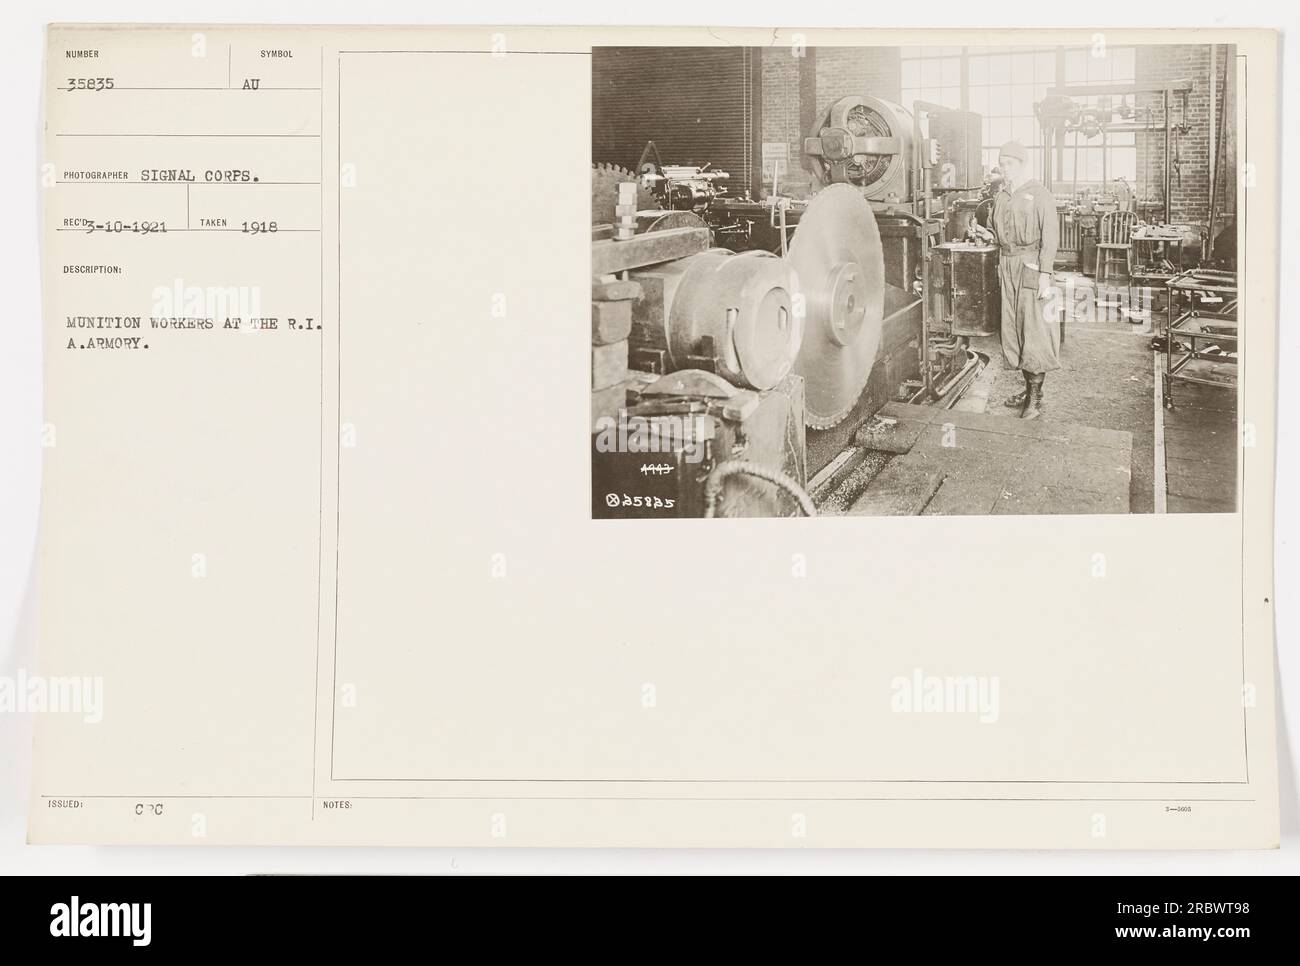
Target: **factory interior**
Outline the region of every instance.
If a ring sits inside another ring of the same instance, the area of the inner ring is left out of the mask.
[[[1238,57],[1231,46],[596,48],[592,73],[592,513],[596,518],[643,518],[1236,512],[1238,505],[1237,353]],[[1012,364],[1005,343],[1023,254],[1004,231],[1023,186],[1011,144],[1023,148],[1025,177],[1042,185],[1040,237],[1056,239],[1052,265],[1028,265],[1043,281],[1036,306],[1055,359],[1037,376]]]

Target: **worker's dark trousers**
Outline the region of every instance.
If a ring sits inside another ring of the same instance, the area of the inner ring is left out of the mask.
[[[1053,303],[1037,298],[1039,271],[1027,266],[1025,257],[1017,253],[1003,253],[998,261],[1001,290],[1001,338],[1004,355],[1010,367],[1020,369],[1028,373],[1039,374],[1059,369],[1059,327],[1045,310]]]

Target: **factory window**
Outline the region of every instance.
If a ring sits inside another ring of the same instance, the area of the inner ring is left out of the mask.
[[[1032,171],[1041,176],[1044,172],[1043,137],[1035,112],[1035,104],[1043,100],[1051,87],[1132,84],[1136,79],[1134,47],[1002,47],[904,47],[901,51],[901,96],[903,106],[910,109],[916,99],[974,111],[983,117],[984,164],[989,168],[996,166],[998,147],[1010,139],[1021,141],[1030,153]],[[1132,130],[1088,137],[1080,133],[1067,136],[1056,174],[1058,180],[1077,181],[1084,187],[1123,177],[1132,186],[1136,180],[1136,135]],[[1102,95],[1079,99],[1081,106],[1132,105],[1132,97]]]
[[[1086,47],[1081,48],[1069,48],[1064,51],[1065,59],[1064,71],[1065,83],[1070,86],[1135,84],[1135,47]]]
[[[969,87],[969,109],[983,116],[984,162],[989,169],[996,165],[999,146],[1010,139],[1019,140],[1030,153],[1031,170],[1041,174],[1043,169],[1042,140],[1033,105],[1045,97],[1048,89],[1056,83],[1057,48],[990,47],[973,49],[968,55]]]
[[[1080,187],[1095,186],[1121,178],[1133,189],[1137,187],[1136,135],[1132,132],[1117,132],[1106,135],[1104,147],[1100,136],[1090,139],[1078,133],[1067,135],[1062,155],[1062,171],[1060,180],[1075,184],[1077,171],[1077,183]]]
[[[1060,180],[1080,187],[1098,187],[1119,177],[1136,188],[1137,163],[1136,136],[1132,130],[1105,133],[1074,132],[1065,136],[1061,158]],[[1132,84],[1136,82],[1135,49],[1131,47],[1084,47],[1064,50],[1063,83],[1071,87]],[[1075,99],[1082,108],[1118,108],[1117,122],[1134,121],[1135,96],[1105,94]]]
[[[900,57],[902,74],[901,83],[901,104],[911,111],[914,100],[921,100],[956,109],[962,108],[962,47],[902,47]]]

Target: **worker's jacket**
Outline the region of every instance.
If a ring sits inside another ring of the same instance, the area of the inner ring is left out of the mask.
[[[1059,243],[1059,232],[1055,200],[1051,193],[1037,180],[1030,179],[1011,192],[1005,186],[995,195],[991,227],[996,235],[1001,255],[1018,255],[1027,266],[1042,273],[1051,274]]]

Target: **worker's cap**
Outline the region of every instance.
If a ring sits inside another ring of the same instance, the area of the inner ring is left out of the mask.
[[[1012,140],[1005,143],[999,148],[999,158],[1006,157],[1019,159],[1022,163],[1028,161],[1028,154],[1026,149],[1020,142]]]

